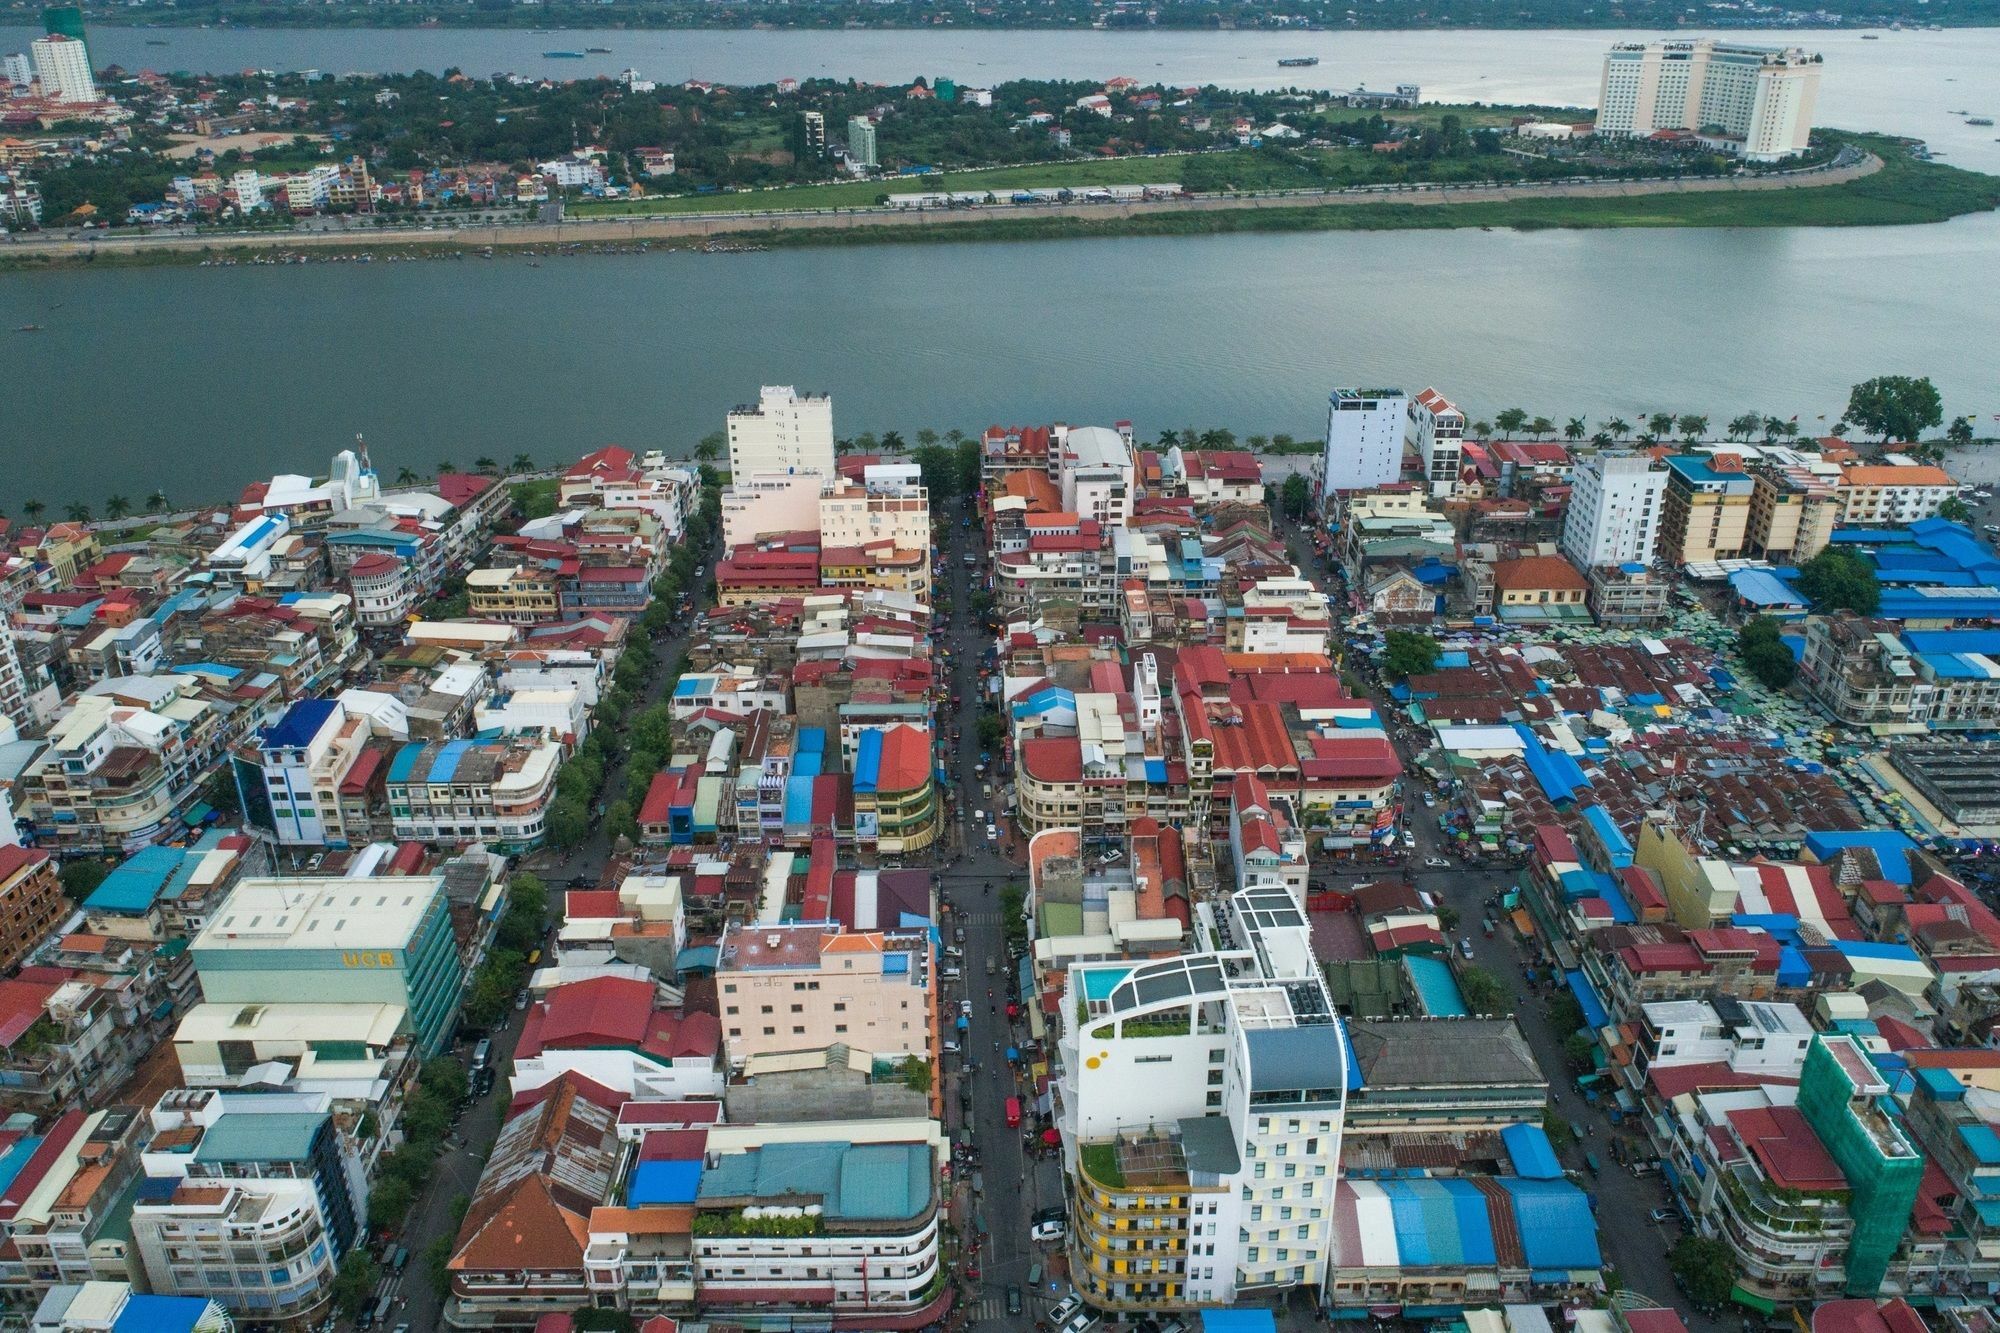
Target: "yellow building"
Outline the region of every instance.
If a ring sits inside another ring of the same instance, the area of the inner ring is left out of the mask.
[[[1667,482],[1662,501],[1660,552],[1666,562],[1675,565],[1741,557],[1749,528],[1753,483],[1734,454],[1684,455],[1666,457]]]
[[[513,624],[534,623],[558,618],[561,611],[561,597],[556,572],[525,566],[510,568],[474,570],[465,577],[470,616]]]
[[[1184,1306],[1192,1216],[1207,1201],[1220,1201],[1226,1192],[1222,1186],[1195,1187],[1190,1182],[1187,1144],[1180,1133],[1153,1131],[1079,1145],[1079,1168],[1075,1177],[1074,1227],[1069,1241],[1071,1278],[1078,1291],[1093,1308],[1133,1311]]]
[[[1728,863],[1719,859],[1694,856],[1674,826],[1650,819],[1643,823],[1635,840],[1634,863],[1658,876],[1668,900],[1668,909],[1675,922],[1686,930],[1707,929],[1727,920],[1737,904],[1738,887]]]
[[[1752,492],[1744,554],[1778,563],[1802,563],[1824,549],[1829,542],[1839,509],[1833,484],[1802,467],[1763,467],[1752,472]]]

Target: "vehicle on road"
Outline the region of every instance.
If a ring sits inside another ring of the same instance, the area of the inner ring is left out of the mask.
[[[1072,1317],[1082,1312],[1082,1303],[1080,1298],[1070,1294],[1051,1310],[1047,1321],[1050,1326],[1060,1328],[1065,1326]]]
[[[1460,938],[1457,944],[1458,950],[1463,959],[1470,960],[1474,957],[1474,950],[1470,938]]]
[[[989,954],[986,959],[985,967],[986,975],[990,977],[995,975],[997,970],[996,963],[994,956]]]
[[[1017,1128],[1021,1125],[1022,1113],[1020,1098],[1011,1096],[1005,1100],[1004,1106],[1005,1120],[1008,1127]]]
[[[1006,1311],[1011,1316],[1018,1316],[1023,1311],[1023,1295],[1021,1287],[1017,1284],[1010,1284],[1006,1290]]]
[[[1035,1223],[1031,1229],[1031,1240],[1038,1242],[1051,1242],[1061,1240],[1067,1231],[1062,1221],[1044,1221]]]
[[[942,1049],[947,1054],[958,1054],[961,1048],[957,1042],[949,1040],[942,1041]]]
[[[1062,1333],[1085,1333],[1096,1325],[1096,1317],[1086,1312],[1080,1312],[1069,1321],[1062,1329]]]
[[[486,1069],[490,1058],[492,1042],[490,1038],[483,1038],[476,1045],[473,1051],[471,1069],[476,1072]]]
[[[972,1001],[968,998],[962,998],[959,1002],[959,1014],[969,1016],[972,1012]]]
[[[997,826],[990,822],[985,825],[986,838],[990,841],[997,841],[999,836]]]
[[[1982,526],[1982,531],[1990,535],[1996,534],[2000,534],[2000,525],[1991,524],[1987,524]]]
[[[1662,1224],[1676,1219],[1676,1213],[1671,1207],[1655,1207],[1649,1214],[1649,1221],[1655,1224]]]
[[[1447,869],[1451,867],[1451,861],[1445,857],[1433,856],[1425,859],[1424,866],[1431,869]]]
[[[525,1010],[530,999],[530,995],[528,991],[524,990],[517,995],[514,1007],[516,1011]]]

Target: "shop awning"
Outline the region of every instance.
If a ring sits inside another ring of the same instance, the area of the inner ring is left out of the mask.
[[[1731,1289],[1730,1298],[1733,1302],[1767,1315],[1775,1313],[1777,1306],[1775,1302],[1747,1290],[1739,1284]]]

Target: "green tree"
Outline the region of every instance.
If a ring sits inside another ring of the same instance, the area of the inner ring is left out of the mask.
[[[1747,441],[1756,433],[1765,420],[1759,413],[1749,412],[1733,417],[1727,425],[1725,439]]]
[[[1717,1308],[1727,1302],[1738,1278],[1732,1253],[1725,1242],[1689,1233],[1676,1241],[1668,1255],[1671,1270],[1683,1286],[1689,1297],[1698,1307]]]
[[[1566,1146],[1574,1141],[1574,1135],[1568,1123],[1553,1106],[1544,1108],[1543,1127],[1553,1146],[1559,1149]]]
[[[1663,437],[1672,433],[1677,418],[1673,413],[1663,412],[1656,412],[1648,415],[1646,421],[1648,431],[1656,437]]]
[[[469,1083],[464,1066],[449,1056],[439,1055],[425,1062],[420,1073],[420,1086],[449,1104],[461,1102],[467,1094]]]
[[[146,509],[152,513],[165,513],[170,507],[170,502],[164,491],[156,490],[146,499]]]
[[[1954,448],[1969,447],[1975,440],[1973,420],[1970,416],[1961,415],[1954,418],[1946,429],[1946,442]]]
[[[1566,440],[1573,444],[1583,439],[1589,433],[1584,417],[1571,417],[1566,422],[1563,428],[1563,433]]]
[[[901,1070],[901,1077],[906,1086],[921,1093],[930,1093],[933,1083],[933,1072],[929,1062],[913,1054],[905,1060]]]
[[[79,902],[88,897],[109,874],[113,867],[109,861],[89,859],[63,861],[58,874],[59,882],[66,895]]]
[[[1497,413],[1494,419],[1499,429],[1510,437],[1520,431],[1529,419],[1529,414],[1520,408],[1511,407]]]
[[[1510,1006],[1508,994],[1500,981],[1488,970],[1477,965],[1466,965],[1457,975],[1460,992],[1468,1010],[1474,1014],[1498,1014],[1507,1012]]]
[[[705,462],[713,461],[722,455],[726,447],[726,434],[718,431],[703,436],[697,444],[695,450],[695,459]]]
[[[557,800],[550,809],[547,826],[550,841],[561,850],[571,850],[581,845],[590,833],[588,809],[583,801],[564,797]]]
[[[534,461],[531,455],[525,452],[517,452],[513,457],[509,466],[510,473],[519,474],[534,471]]]
[[[1383,672],[1395,678],[1401,679],[1430,672],[1436,667],[1440,654],[1440,647],[1436,639],[1429,635],[1414,631],[1390,630],[1386,636]]]
[[[481,455],[474,460],[475,470],[481,473],[497,473],[498,466],[497,461],[489,456]]]
[[[368,1308],[381,1277],[380,1267],[366,1249],[355,1247],[343,1256],[332,1285],[333,1296],[339,1309],[351,1319],[357,1318]]]
[[[436,463],[435,473],[439,476],[455,474],[458,470],[455,464],[447,459]]]
[[[91,520],[91,510],[89,505],[81,502],[71,502],[65,506],[65,516],[71,523],[86,524]]]
[[[106,501],[106,516],[113,520],[123,519],[131,513],[132,508],[130,500],[122,494],[109,497]]]
[[[1781,691],[1791,684],[1796,674],[1796,661],[1781,639],[1778,622],[1767,616],[1758,616],[1745,623],[1739,632],[1737,646],[1746,666],[1757,679],[1768,688]]]
[[[1564,1039],[1563,1048],[1565,1058],[1573,1071],[1579,1073],[1589,1072],[1593,1065],[1593,1052],[1596,1048],[1595,1043],[1586,1035],[1580,1032],[1573,1032]]]
[[[981,714],[976,724],[976,732],[982,750],[990,751],[1006,738],[1006,727],[1004,722],[994,714],[988,712]]]
[[[370,1189],[368,1207],[368,1225],[375,1230],[391,1230],[401,1225],[416,1200],[417,1190],[412,1184],[398,1177],[379,1178]]]
[[[1801,566],[1799,589],[1816,611],[1825,612],[1843,609],[1862,615],[1871,615],[1879,608],[1880,596],[1879,583],[1874,572],[1861,557],[1841,547],[1828,547]]]
[[[1952,522],[1969,523],[1973,516],[1973,512],[1960,496],[1950,495],[1942,502],[1938,511],[1938,516]]]
[[[408,1138],[419,1143],[435,1144],[442,1139],[449,1128],[452,1107],[430,1091],[421,1089],[406,1102],[401,1125]]]
[[[448,1292],[450,1283],[449,1261],[455,1249],[455,1233],[448,1231],[433,1239],[425,1248],[421,1256],[423,1269],[432,1286],[433,1295],[441,1300]],[[469,1202],[465,1196],[460,1196],[460,1202]]]
[[[919,468],[922,484],[927,488],[933,514],[942,513],[958,493],[958,470],[956,465],[955,446],[933,445],[919,446],[910,456]]]
[[[624,797],[611,802],[606,808],[603,823],[607,835],[614,839],[623,836],[635,844],[639,841],[639,832],[632,803]]]
[[[1709,427],[1709,417],[1698,414],[1683,414],[1676,420],[1684,441],[1690,443],[1698,442],[1707,434]]]
[[[1527,426],[1528,433],[1537,440],[1544,438],[1555,433],[1557,428],[1548,417],[1536,416]]]
[[[637,1325],[633,1315],[623,1310],[585,1305],[572,1314],[572,1326],[579,1333],[635,1333]]]
[[[1311,494],[1310,485],[1302,474],[1294,472],[1287,477],[1281,487],[1282,505],[1287,516],[1295,520],[1303,519],[1309,514],[1311,507]]]
[[[928,427],[918,429],[915,433],[915,438],[919,446],[937,445],[940,438],[937,431]]]
[[[30,498],[22,503],[21,507],[23,515],[30,523],[37,522],[46,510],[46,505],[38,499]]]
[[[1853,387],[1843,419],[1886,443],[1893,440],[1915,442],[1923,431],[1937,426],[1942,420],[1941,397],[1928,377],[1915,378],[1900,375],[1874,377]]]

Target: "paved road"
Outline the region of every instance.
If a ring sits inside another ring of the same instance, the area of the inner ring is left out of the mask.
[[[501,1027],[492,1034],[491,1064],[502,1073],[488,1094],[470,1099],[453,1137],[464,1137],[459,1147],[448,1147],[440,1157],[432,1181],[415,1205],[399,1242],[408,1246],[411,1257],[408,1269],[394,1288],[407,1304],[394,1311],[389,1324],[407,1320],[414,1331],[443,1328],[441,1308],[421,1259],[424,1250],[438,1235],[455,1234],[460,1219],[454,1213],[458,1196],[471,1194],[501,1125],[502,1112],[509,1099],[509,1081],[504,1075],[520,1035],[522,1011],[509,1010]],[[610,856],[610,839],[599,824],[585,843],[567,855],[542,853],[522,867],[542,877],[548,888],[548,927],[552,931],[561,924],[565,886],[572,877],[596,883]],[[635,703],[626,715],[633,716],[663,697],[673,680],[670,668],[689,644],[692,617],[676,622],[656,646],[657,667],[643,701]],[[624,751],[608,769],[605,792],[617,793],[625,770]],[[454,1054],[469,1064],[472,1042],[461,1043]],[[713,549],[696,560],[699,565],[713,565]]]
[[[1652,1209],[1672,1202],[1660,1177],[1636,1177],[1613,1161],[1608,1145],[1616,1131],[1604,1114],[1587,1107],[1574,1087],[1562,1045],[1566,1036],[1548,1020],[1548,992],[1532,993],[1523,973],[1528,961],[1508,930],[1487,938],[1479,928],[1487,900],[1515,885],[1519,871],[1457,867],[1447,870],[1415,869],[1414,883],[1459,913],[1462,935],[1471,941],[1474,962],[1494,976],[1513,995],[1519,1024],[1551,1086],[1559,1115],[1585,1129],[1585,1140],[1561,1151],[1565,1164],[1578,1172],[1585,1188],[1595,1194],[1602,1247],[1608,1264],[1614,1266],[1624,1287],[1678,1309],[1694,1333],[1716,1333],[1722,1326],[1691,1311],[1675,1288],[1665,1254],[1680,1233],[1676,1223],[1656,1224],[1647,1220]],[[1437,816],[1446,807],[1425,808],[1419,794],[1422,788],[1414,747],[1391,726],[1391,736],[1406,769],[1406,828],[1415,840],[1408,855],[1414,868],[1446,852],[1448,840],[1438,829]],[[1286,535],[1294,562],[1324,587],[1332,586],[1327,567],[1294,526]],[[1397,709],[1361,663],[1351,663],[1386,719]],[[1594,1179],[1587,1170],[1585,1152],[1596,1154],[1603,1172]]]

